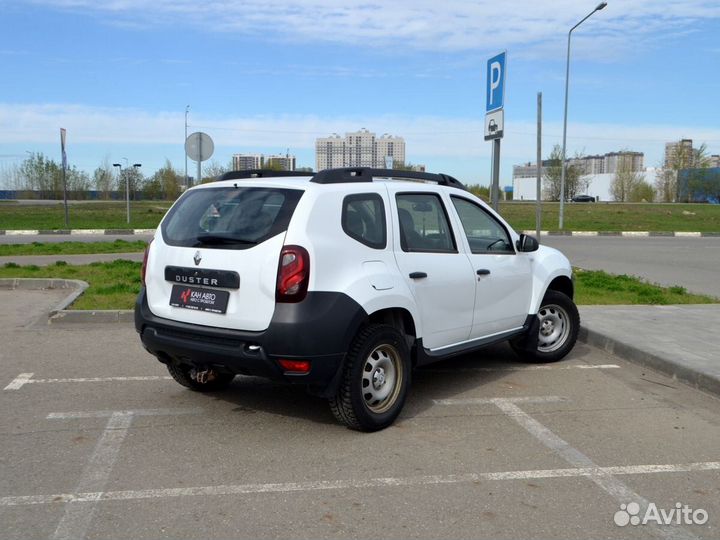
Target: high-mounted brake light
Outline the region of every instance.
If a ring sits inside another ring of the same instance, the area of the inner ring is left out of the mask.
[[[143,286],[145,286],[146,278],[147,265],[148,261],[149,250],[153,240],[151,239],[147,246],[146,246],[143,258],[141,269],[141,282]]]
[[[289,246],[284,246],[281,252],[278,269],[276,292],[276,302],[293,303],[302,301],[306,297],[309,281],[310,261],[308,252],[303,247],[291,245]]]

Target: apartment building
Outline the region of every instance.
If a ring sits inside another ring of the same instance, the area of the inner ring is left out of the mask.
[[[384,168],[388,157],[395,163],[405,163],[405,142],[403,138],[387,134],[377,137],[374,133],[363,128],[355,132],[347,132],[343,138],[338,134],[316,139],[316,171],[332,168],[345,167],[363,167]]]

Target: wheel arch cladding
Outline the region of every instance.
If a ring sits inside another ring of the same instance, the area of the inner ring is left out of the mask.
[[[569,297],[571,300],[574,299],[574,285],[572,281],[569,277],[565,276],[559,276],[552,280],[547,289],[557,291],[562,293]]]

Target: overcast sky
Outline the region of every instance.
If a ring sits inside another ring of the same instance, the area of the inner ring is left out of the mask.
[[[180,171],[184,166],[184,107],[190,104],[189,131],[206,131],[215,141],[214,159],[225,165],[234,153],[293,153],[301,166],[314,166],[314,138],[363,128],[405,137],[407,161],[424,164],[432,171],[449,173],[468,183],[489,183],[491,144],[483,140],[486,61],[499,51],[508,50],[501,184],[511,184],[512,165],[535,159],[536,93],[544,92],[544,156],[561,138],[567,31],[595,7],[596,1],[484,0],[369,0],[242,0],[62,0],[0,1],[0,167],[19,163],[31,152],[42,152],[59,161],[59,127],[68,129],[68,162],[91,173],[103,160],[140,162],[148,175],[169,159]],[[660,162],[666,141],[687,138],[706,143],[711,154],[720,154],[720,3],[716,0],[610,0],[607,8],[596,13],[572,34],[568,151],[595,154],[626,148],[645,152],[647,167]]]

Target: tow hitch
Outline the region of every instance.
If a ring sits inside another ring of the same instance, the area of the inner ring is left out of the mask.
[[[199,384],[205,384],[209,383],[213,381],[217,378],[217,373],[213,370],[204,368],[200,369],[192,368],[190,371],[190,377]]]

